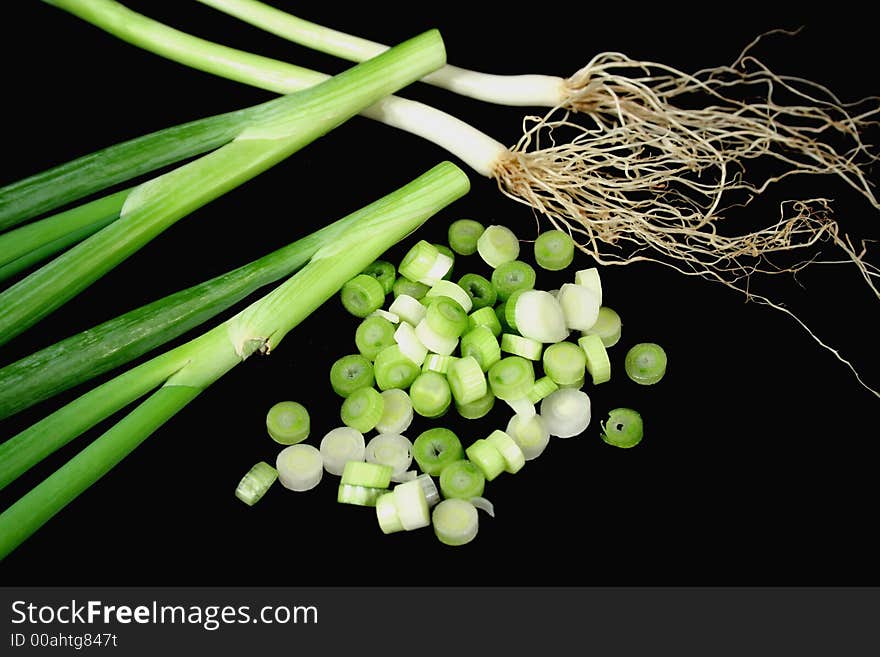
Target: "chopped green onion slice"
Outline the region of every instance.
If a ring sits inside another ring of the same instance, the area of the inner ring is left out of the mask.
[[[568,233],[555,229],[543,232],[536,239],[534,245],[534,255],[536,263],[543,269],[551,271],[559,271],[564,269],[572,263],[574,258],[574,242]]]
[[[432,287],[442,280],[446,277],[451,275],[452,267],[454,263],[453,257],[438,251],[438,255],[434,264],[425,276],[418,280],[427,285]]]
[[[419,339],[428,349],[432,353],[443,355],[452,355],[458,345],[459,341],[457,337],[449,337],[440,334],[430,326],[427,315],[415,328],[416,335]],[[440,298],[448,301],[452,301],[445,298]]]
[[[546,375],[550,377],[553,381],[561,386],[574,384],[584,379],[587,359],[583,349],[571,342],[564,341],[550,345],[544,350],[543,361],[543,368]]]
[[[498,316],[493,308],[487,307],[483,307],[472,312],[469,316],[469,328],[473,329],[478,326],[485,326],[490,329],[496,338],[502,333],[502,328]]]
[[[447,296],[439,296],[427,307],[424,320],[434,333],[444,338],[459,338],[468,327],[468,320],[466,312],[457,301]]]
[[[502,264],[518,259],[520,250],[519,240],[508,227],[497,225],[489,225],[477,240],[477,249],[481,257],[490,267],[496,268]]]
[[[523,397],[521,398],[508,400],[504,400],[516,414],[525,418],[533,417],[536,413],[535,404],[527,397]]]
[[[452,402],[452,396],[450,386],[445,376],[436,372],[422,372],[414,381],[410,388],[410,396],[414,411],[423,417],[436,418],[444,415]]]
[[[494,518],[494,506],[491,501],[490,501],[484,497],[475,497],[468,500],[474,507],[485,512],[489,516]]]
[[[426,358],[428,351],[427,349],[418,338],[412,325],[407,322],[402,322],[398,327],[394,334],[394,339],[399,348],[401,353],[420,367]]]
[[[515,415],[510,419],[505,432],[514,439],[522,450],[525,460],[531,460],[540,456],[549,444],[550,434],[543,418],[539,415],[530,418],[526,418],[520,415]]]
[[[593,326],[583,332],[583,335],[589,335],[594,334],[599,336],[606,348],[614,346],[620,340],[622,329],[622,323],[619,314],[611,308],[602,305],[599,309],[597,319]]]
[[[308,437],[310,430],[310,417],[308,412],[302,404],[292,401],[282,401],[272,406],[266,415],[266,424],[269,435],[277,442],[284,445],[290,445],[298,443]]]
[[[584,286],[567,283],[561,287],[556,297],[563,311],[567,329],[584,331],[592,327],[598,319],[600,300],[596,293],[590,288]]]
[[[536,404],[558,389],[559,385],[548,376],[544,376],[535,381],[535,383],[527,396],[529,400]]]
[[[461,255],[471,255],[477,252],[477,244],[479,237],[483,234],[485,227],[480,223],[471,219],[460,219],[453,222],[450,226],[448,232],[448,241],[450,246],[453,251]]]
[[[360,274],[343,285],[340,293],[343,306],[353,315],[363,318],[382,306],[385,298],[384,288],[378,280],[367,274]]]
[[[579,435],[588,427],[591,417],[591,405],[589,397],[584,391],[573,388],[562,388],[549,395],[541,402],[540,413],[550,434],[562,438],[567,438]]]
[[[444,375],[448,373],[449,367],[456,357],[448,355],[432,354],[428,354],[422,366],[422,372],[436,372]]]
[[[536,281],[536,273],[533,267],[524,261],[514,260],[500,265],[493,271],[491,281],[499,299],[504,302],[517,290],[533,289]]]
[[[383,349],[376,357],[373,367],[375,375],[375,381],[379,389],[383,391],[394,388],[407,389],[420,373],[419,365],[403,354],[399,346],[395,344]]]
[[[325,470],[329,473],[337,476],[342,475],[346,463],[350,461],[363,461],[365,457],[365,440],[362,433],[351,427],[343,426],[334,429],[326,433],[322,439],[319,447]]]
[[[430,522],[430,510],[422,483],[418,479],[399,484],[393,489],[394,501],[398,517],[403,529],[409,531],[428,526]]]
[[[484,491],[486,478],[481,469],[466,458],[449,464],[441,472],[439,479],[441,492],[444,498],[455,498],[468,500],[472,498],[482,496]]]
[[[384,534],[388,534],[402,531],[403,527],[398,516],[393,492],[387,492],[377,498],[375,507],[378,521],[380,528]]]
[[[443,469],[451,463],[464,458],[464,450],[460,441],[456,434],[449,429],[441,427],[435,427],[422,432],[413,443],[413,456],[421,471],[428,475],[435,476],[441,475]]]
[[[503,400],[512,400],[526,397],[534,384],[534,368],[532,362],[519,356],[507,356],[493,365],[488,372],[488,382],[495,396]]]
[[[341,483],[374,488],[388,488],[391,482],[392,470],[391,466],[384,464],[359,461],[350,461],[345,464],[341,479]]]
[[[479,364],[482,371],[485,372],[501,358],[501,350],[498,341],[489,328],[484,326],[479,326],[470,330],[463,335],[460,342],[460,351],[462,356],[473,356]]]
[[[425,315],[426,309],[424,305],[417,299],[406,294],[401,294],[395,298],[389,307],[389,311],[394,313],[399,316],[402,321],[407,322],[413,326],[417,325]]]
[[[642,385],[652,385],[660,381],[665,374],[667,365],[667,355],[661,346],[655,343],[639,343],[630,348],[625,359],[625,371],[631,380]]]
[[[600,306],[602,302],[602,288],[601,279],[597,268],[593,267],[576,272],[575,277],[575,284],[591,289],[598,299]]]
[[[488,387],[486,394],[473,402],[463,404],[456,402],[455,406],[457,411],[461,417],[472,420],[481,418],[487,415],[494,407],[496,397]]]
[[[425,297],[447,297],[457,302],[460,307],[464,310],[465,315],[470,312],[473,306],[473,302],[471,297],[466,290],[457,284],[447,280],[441,280],[432,286]]]
[[[374,507],[379,497],[389,492],[387,488],[370,487],[352,484],[340,483],[338,487],[337,502],[342,503],[363,506]]]
[[[597,334],[583,336],[578,340],[578,344],[586,356],[586,370],[590,373],[593,384],[598,384],[606,382],[610,380],[611,373],[610,362],[606,349],[601,339]]]
[[[485,439],[479,439],[474,442],[465,450],[467,458],[481,470],[487,481],[491,481],[506,470],[506,462],[504,457],[496,447]]]
[[[382,349],[394,343],[394,324],[386,319],[377,315],[370,315],[362,320],[355,331],[355,343],[361,355],[372,361]]]
[[[586,381],[585,377],[581,377],[577,379],[568,383],[563,383],[559,384],[559,388],[577,388],[579,389],[584,387]]]
[[[426,474],[422,474],[415,477],[415,479],[421,486],[429,508],[433,508],[440,500],[440,494],[436,484],[430,475]]]
[[[343,424],[364,433],[371,431],[381,419],[384,409],[384,400],[380,392],[371,387],[365,387],[357,390],[347,397],[342,404],[340,414]]]
[[[286,447],[279,453],[276,459],[276,468],[280,483],[286,488],[299,492],[310,490],[317,486],[322,478],[324,467],[322,456],[320,451],[312,445],[302,443]]]
[[[505,464],[505,470],[509,473],[514,474],[520,470],[524,465],[525,461],[524,455],[522,450],[513,438],[503,431],[499,430],[494,430],[485,440],[493,445],[503,457]]]
[[[276,469],[261,460],[253,466],[244,476],[240,481],[236,488],[235,494],[237,498],[249,506],[252,506],[262,498],[275,481],[278,475]]]
[[[395,297],[406,295],[418,300],[424,297],[430,288],[426,285],[422,283],[405,278],[407,277],[399,276],[393,286],[392,291]]]
[[[505,352],[534,361],[540,360],[543,352],[543,344],[536,340],[511,333],[504,333],[501,337],[500,349]]]
[[[604,442],[617,447],[630,448],[636,445],[643,439],[643,420],[638,412],[629,408],[615,408],[609,412],[607,420],[601,424],[601,437]]]
[[[479,521],[477,509],[471,502],[463,499],[453,498],[441,501],[434,509],[432,515],[432,523],[435,535],[441,543],[451,546],[460,546],[470,542],[477,536]]]
[[[367,267],[362,273],[371,276],[380,282],[386,295],[392,292],[393,286],[396,279],[396,269],[392,263],[384,260],[376,260]]]
[[[407,252],[398,267],[399,273],[410,281],[423,282],[422,279],[428,276],[435,264],[440,253],[434,245],[424,240],[420,240]]]
[[[478,361],[472,356],[466,356],[458,359],[451,363],[446,376],[451,392],[457,405],[468,404],[477,400],[487,394],[487,381]]]
[[[569,332],[566,326],[565,316],[562,307],[557,299],[548,292],[540,290],[521,290],[510,298],[506,312],[508,323],[512,312],[514,319],[515,330],[523,336],[545,343],[553,343],[562,341],[568,336]],[[514,308],[510,308],[510,302],[514,302]]]
[[[482,275],[474,273],[466,273],[459,279],[458,284],[467,294],[471,300],[473,310],[478,310],[482,308],[494,306],[497,300],[497,293],[491,282]]]
[[[342,357],[334,362],[330,371],[330,382],[333,389],[339,396],[346,397],[356,390],[363,387],[371,387],[374,383],[374,366],[363,354],[351,354]]]
[[[367,462],[384,464],[392,467],[392,481],[400,481],[412,463],[412,443],[402,434],[377,434],[366,445],[365,457]]]
[[[414,417],[412,405],[409,395],[405,390],[394,388],[381,392],[384,404],[382,417],[375,428],[378,433],[403,433],[408,429]]]
[[[385,319],[393,324],[398,324],[400,321],[400,317],[394,313],[384,310],[380,308],[372,312],[368,317],[375,316]]]
[[[455,259],[455,253],[447,245],[436,243],[433,245],[437,248],[441,255],[444,255],[449,258],[451,264],[447,272],[444,276],[442,280],[450,280],[453,272]]]

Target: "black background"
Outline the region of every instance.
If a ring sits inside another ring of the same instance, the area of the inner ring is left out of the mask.
[[[248,509],[232,495],[239,478],[257,460],[273,461],[278,448],[263,431],[264,412],[277,400],[300,399],[313,414],[312,444],[337,423],[338,404],[326,377],[333,360],[354,350],[354,320],[333,299],[297,328],[270,358],[253,358],[223,378],[0,564],[0,582],[25,585],[382,585],[877,584],[876,487],[877,398],[860,386],[850,372],[788,317],[721,288],[650,264],[602,270],[606,301],[624,317],[623,340],[611,351],[614,380],[592,390],[594,421],[582,437],[552,441],[546,453],[515,476],[504,475],[486,487],[497,517],[482,519],[479,537],[465,548],[442,547],[428,530],[384,537],[369,509],[338,505],[333,476],[309,493],[292,493],[276,485],[260,504]],[[799,36],[772,38],[758,52],[775,70],[820,81],[849,101],[877,92],[875,36],[866,19],[853,17],[845,4],[826,7],[823,16],[742,4],[543,4],[516,9],[506,3],[411,5],[395,11],[390,4],[280,3],[304,17],[390,44],[434,26],[442,30],[451,63],[489,72],[571,74],[599,51],[614,50],[692,70],[731,62],[745,45],[766,29],[804,27]],[[358,117],[273,169],[183,220],[41,325],[0,349],[2,363],[151,300],[241,265],[395,189],[449,155],[417,138]],[[50,6],[8,2],[2,18],[4,152],[0,184],[148,131],[269,99],[269,94],[184,68],[117,40]],[[874,387],[880,386],[876,341],[877,303],[852,268],[819,268],[800,277],[806,291],[784,280],[776,283],[814,330],[854,362]],[[202,36],[332,73],[347,66],[236,22],[197,3],[130,2],[128,6]],[[472,192],[426,224],[416,237],[442,241],[450,221],[463,216],[508,225],[526,240],[536,234],[533,214],[502,195],[493,182],[472,174]],[[401,94],[434,103],[508,144],[516,142],[527,109],[494,107],[415,84]],[[783,196],[830,196],[847,231],[858,237],[879,238],[877,210],[839,182],[799,179],[779,190]],[[658,386],[640,388],[622,376],[622,358],[630,344],[651,340],[667,347],[669,372]],[[611,407],[638,407],[646,421],[646,439],[634,450],[612,449],[598,439],[598,421]],[[499,405],[484,421],[466,423],[452,413],[441,421],[468,442],[506,424],[509,414]],[[5,507],[85,443],[76,441],[0,494]],[[59,406],[57,398],[0,424],[4,438]],[[457,263],[457,272],[485,270],[475,257]],[[549,289],[565,279],[540,271],[539,286]],[[432,423],[418,419],[408,433],[412,439]],[[397,262],[411,240],[394,248],[388,258]],[[775,217],[774,203],[760,208]]]

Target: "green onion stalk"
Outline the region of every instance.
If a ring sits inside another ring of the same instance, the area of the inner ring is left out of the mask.
[[[838,176],[880,210],[868,169],[879,155],[861,137],[876,124],[880,110],[876,98],[845,104],[824,87],[808,80],[775,74],[755,58],[750,45],[732,65],[686,73],[661,63],[633,60],[620,53],[599,53],[560,85],[559,79],[522,76],[484,78],[456,68],[441,69],[429,79],[460,92],[507,104],[551,106],[543,117],[533,117],[515,145],[509,148],[457,118],[418,102],[389,96],[362,114],[416,134],[445,148],[477,172],[496,181],[503,194],[540,212],[552,226],[575,236],[578,248],[604,266],[651,261],[725,285],[787,314],[850,369],[863,386],[880,395],[864,383],[852,364],[821,340],[783,303],[763,295],[757,290],[757,275],[795,272],[816,259],[815,249],[824,242],[843,252],[878,299],[880,268],[868,260],[863,245],[843,232],[825,199],[807,199],[781,203],[779,220],[756,230],[729,224],[722,238],[717,226],[728,211],[765,192],[776,181],[797,174]],[[111,0],[50,0],[54,4],[135,45],[198,69],[282,94],[315,83],[320,74],[193,37],[130,11]],[[296,18],[253,0],[203,0],[210,5],[299,43],[355,61],[385,47]],[[801,263],[778,260],[802,253]],[[753,166],[759,159],[774,163],[771,167]],[[571,111],[585,119],[572,121]]]
[[[133,410],[0,515],[0,559],[6,556],[76,497],[99,480],[149,436],[228,371],[256,353],[269,354],[277,348],[287,333],[390,247],[418,228],[425,220],[467,192],[470,184],[466,174],[453,164],[445,161],[403,187],[349,216],[346,231],[334,241],[321,247],[301,270],[271,292],[206,333],[120,375],[76,399],[8,441],[11,446],[0,463],[0,481],[10,481],[42,457],[65,444],[116,411],[147,395]]]
[[[286,97],[258,120],[244,124],[232,140],[212,152],[107,200],[106,213],[118,212],[118,218],[42,267],[0,293],[0,346],[47,315],[80,292],[178,220],[276,164],[353,116],[362,109],[443,64],[445,53],[441,37],[436,31],[429,31],[396,47],[390,51],[311,87]]]

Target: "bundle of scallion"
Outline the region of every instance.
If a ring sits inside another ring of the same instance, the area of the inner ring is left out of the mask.
[[[619,53],[601,53],[572,77],[536,76],[489,76],[449,66],[431,75],[428,82],[495,103],[552,107],[545,116],[527,118],[525,133],[512,149],[457,119],[429,106],[390,96],[363,114],[424,137],[450,151],[482,175],[496,180],[504,194],[539,211],[554,225],[580,237],[578,246],[603,265],[650,261],[725,285],[791,316],[822,346],[828,349],[877,397],[880,393],[864,382],[852,363],[826,344],[781,299],[758,291],[755,282],[761,274],[796,273],[809,263],[819,261],[818,249],[829,244],[854,266],[874,298],[880,298],[878,265],[866,257],[866,244],[844,234],[824,197],[781,202],[777,222],[753,229],[743,220],[744,228],[722,233],[719,228],[726,215],[783,179],[798,174],[837,176],[880,210],[868,169],[879,157],[862,135],[877,124],[878,107],[875,97],[847,105],[818,83],[774,73],[753,57],[750,46],[730,65],[687,74],[665,64],[633,60]],[[323,77],[311,71],[206,41],[157,23],[110,0],[46,0],[127,41],[187,65],[282,94],[314,83]],[[281,36],[356,61],[384,50],[384,46],[310,23],[253,0],[199,0]],[[584,122],[573,121],[571,113],[582,114]],[[793,262],[791,254],[805,254]]]

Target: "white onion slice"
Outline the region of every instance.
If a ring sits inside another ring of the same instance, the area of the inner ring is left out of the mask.
[[[588,395],[581,390],[574,388],[561,388],[542,400],[540,408],[540,415],[543,419],[550,434],[562,438],[567,438],[579,435],[586,429],[590,422],[591,416],[591,403]]]

